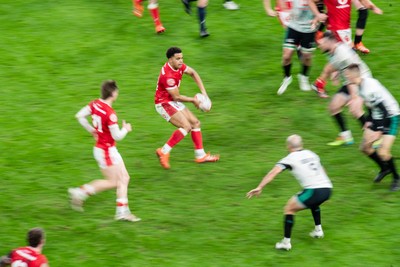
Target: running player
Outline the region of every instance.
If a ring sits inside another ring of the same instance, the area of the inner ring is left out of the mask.
[[[165,30],[161,22],[159,13],[158,0],[149,0],[149,3],[148,8],[150,12],[154,22],[155,26],[155,32],[159,34],[164,32]],[[139,18],[143,16],[144,7],[143,6],[143,0],[132,0],[133,4],[133,9],[132,13]]]
[[[202,133],[200,127],[200,122],[195,116],[182,102],[192,102],[198,109],[199,103],[197,98],[181,95],[179,89],[183,74],[191,76],[199,88],[202,94],[208,97],[206,90],[200,77],[196,71],[183,63],[183,57],[182,50],[177,47],[172,47],[167,50],[166,55],[168,60],[161,69],[157,84],[157,88],[155,94],[155,106],[156,110],[165,120],[169,122],[177,128],[163,147],[156,150],[161,166],[166,169],[170,168],[169,160],[170,152],[175,145],[178,144],[190,131],[195,150],[195,162],[200,163],[211,162],[215,162],[219,160],[219,155],[212,155],[209,153],[205,153],[203,146]]]
[[[349,83],[344,76],[343,72],[350,64],[358,64],[361,69],[362,77],[372,77],[372,73],[368,67],[351,47],[342,42],[338,42],[336,36],[333,32],[327,31],[323,35],[318,44],[319,47],[323,53],[327,53],[329,56],[329,61],[325,66],[323,71],[313,85],[313,89],[316,90],[320,97],[328,97],[325,90],[326,81],[332,74],[341,75],[342,77],[342,86],[333,97],[329,105],[329,109],[331,116],[333,116],[341,131],[338,137],[335,141],[328,143],[328,145],[334,146],[347,145],[355,143],[351,132],[347,127],[342,112],[343,107],[349,104],[349,109],[353,116],[358,119],[362,127],[365,125],[366,120],[362,106],[362,99],[357,95],[355,86]]]
[[[112,80],[104,81],[101,87],[101,98],[91,102],[80,110],[76,115],[77,120],[88,132],[94,136],[96,143],[93,152],[95,158],[105,179],[94,180],[77,188],[70,188],[68,191],[70,195],[72,208],[79,211],[83,211],[83,203],[88,197],[93,195],[102,191],[116,188],[116,210],[115,219],[118,220],[136,222],[141,219],[131,213],[128,204],[128,188],[130,177],[121,156],[116,147],[116,141],[120,141],[126,136],[128,132],[132,131],[132,127],[130,123],[122,122],[121,130],[118,125],[118,119],[116,114],[111,105],[117,100],[119,92],[116,82]],[[88,115],[92,117],[92,125],[90,125],[87,119]]]
[[[277,175],[285,170],[290,170],[303,188],[303,191],[294,196],[289,199],[284,209],[284,239],[280,242],[276,243],[275,248],[278,249],[289,250],[292,248],[291,241],[291,234],[294,221],[294,216],[296,212],[306,209],[310,209],[314,220],[315,226],[314,230],[310,232],[310,236],[316,238],[322,238],[324,235],[321,224],[321,214],[320,205],[330,198],[333,186],[324,169],[321,164],[319,156],[309,150],[303,149],[303,145],[302,138],[298,135],[292,135],[287,138],[287,148],[290,153],[284,158],[279,161],[262,180],[256,188],[247,193],[247,197],[258,196],[262,193],[263,188],[274,179]]]
[[[364,100],[364,102],[370,111],[370,117],[364,126],[364,130],[363,141],[360,149],[369,157],[379,165],[380,171],[373,182],[380,182],[388,173],[393,173],[393,181],[391,187],[392,191],[400,190],[399,177],[391,151],[394,142],[396,137],[399,123],[400,113],[399,104],[389,91],[377,80],[372,78],[366,78],[361,75],[362,67],[356,64],[352,64],[344,70],[346,78],[349,82],[359,87],[359,94]],[[380,146],[376,151],[373,147],[373,142],[381,138],[382,136],[382,142]]]

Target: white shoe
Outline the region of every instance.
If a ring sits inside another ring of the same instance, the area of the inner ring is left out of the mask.
[[[275,248],[281,250],[287,250],[287,251],[291,249],[292,248],[291,243],[287,243],[282,240],[282,241],[276,243]]]
[[[310,236],[314,238],[323,238],[324,236],[324,234],[322,230],[316,230],[314,229],[313,231],[309,233]]]
[[[284,93],[289,85],[291,84],[292,80],[292,76],[288,76],[290,77],[285,77],[282,82],[280,87],[277,92],[278,95],[280,95]]]
[[[70,196],[70,202],[71,208],[77,211],[82,212],[84,211],[83,206],[84,200],[84,196],[83,198],[82,193],[79,188],[70,188],[69,187],[68,192]]]
[[[312,91],[311,86],[309,82],[309,77],[301,74],[299,74],[298,73],[297,78],[298,76],[299,86],[302,91]]]
[[[239,9],[239,5],[237,4],[233,1],[228,1],[224,3],[223,4],[224,8],[228,10],[237,10]]]
[[[136,217],[134,214],[130,213],[127,213],[123,214],[115,215],[115,220],[122,221],[124,221],[137,222],[141,220],[141,218]]]

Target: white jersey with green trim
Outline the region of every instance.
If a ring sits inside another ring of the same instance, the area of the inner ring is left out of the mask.
[[[308,3],[308,0],[293,0],[292,7],[290,15],[290,20],[288,26],[289,27],[299,32],[306,33],[310,33],[315,32],[318,27],[312,27],[312,23],[310,22],[314,19],[314,15],[311,10]]]
[[[384,112],[386,111],[388,113],[387,117],[391,117],[395,116],[400,115],[400,111],[399,104],[390,92],[377,80],[373,78],[363,78],[360,87],[360,95],[364,100],[366,106],[371,109],[372,119],[379,120],[384,119]],[[384,110],[382,110],[381,103],[383,104]]]
[[[275,164],[285,170],[286,169],[290,170],[294,176],[300,184],[304,189],[317,188],[333,188],[332,184],[324,169],[321,164],[319,156],[313,152],[309,150],[301,150],[292,152]]]
[[[362,79],[363,78],[372,77],[372,74],[368,66],[361,59],[355,51],[351,47],[344,43],[339,43],[332,54],[330,55],[329,62],[340,74],[342,79],[346,82],[346,78],[344,76],[344,71],[348,66],[352,64],[356,64],[359,66]]]

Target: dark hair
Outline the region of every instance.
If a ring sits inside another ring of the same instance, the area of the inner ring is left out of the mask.
[[[337,41],[336,35],[331,31],[327,31],[323,34],[322,38],[327,38],[329,40],[333,41]]]
[[[168,59],[172,57],[176,54],[178,53],[182,53],[182,50],[180,48],[176,47],[171,47],[167,50],[166,55]]]
[[[44,238],[44,230],[41,228],[34,228],[30,230],[29,231],[27,235],[27,241],[29,245],[29,246],[33,247],[37,247],[42,241]]]
[[[105,100],[106,99],[110,97],[114,91],[118,90],[118,88],[116,82],[113,80],[106,80],[108,81],[104,81],[101,87],[101,98]]]

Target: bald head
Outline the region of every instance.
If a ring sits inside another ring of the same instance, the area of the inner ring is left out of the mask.
[[[291,150],[299,150],[303,148],[303,144],[301,136],[300,136],[296,134],[289,136],[287,139],[287,145],[290,151]]]

